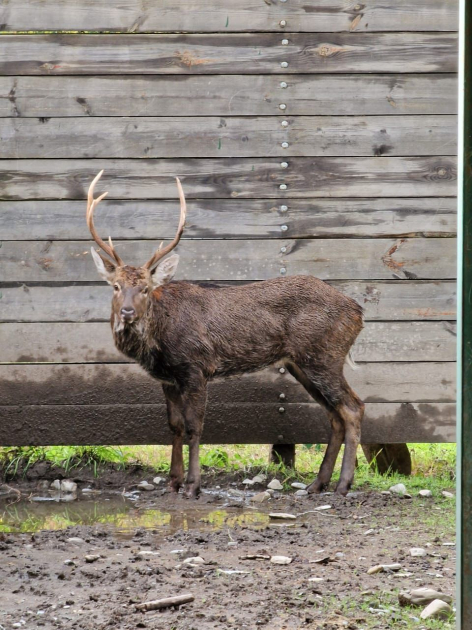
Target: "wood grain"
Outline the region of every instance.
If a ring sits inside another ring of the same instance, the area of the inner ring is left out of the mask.
[[[243,75],[223,76],[154,76],[48,77],[0,77],[0,117],[25,117],[166,116],[214,116],[246,115],[255,116],[280,115],[279,104],[286,102],[285,115],[348,115],[457,114],[457,78],[454,74],[368,75],[312,75],[260,75],[249,77]],[[280,83],[285,80],[291,87],[286,89],[281,88]]]
[[[145,5],[139,0],[124,0],[111,9],[108,0],[81,0],[80,4],[73,0],[15,0],[15,2],[3,2],[0,18],[1,29],[6,31],[51,30],[77,30],[134,32],[159,31],[221,32],[242,31],[304,31],[308,32],[355,31],[455,31],[458,26],[458,3],[445,0],[429,0],[426,6],[422,0],[391,0],[387,3],[376,1],[366,4],[336,0],[319,0],[315,3],[308,3],[304,0],[292,0],[286,4],[276,0],[262,2],[255,0],[243,0],[237,3],[232,0],[207,1],[203,3],[199,0],[181,0],[178,4],[171,0],[160,0],[158,5],[151,4]],[[283,29],[279,23],[282,18],[288,22]]]
[[[455,116],[411,115],[407,116],[335,117],[328,116],[298,117],[191,117],[58,118],[46,120],[34,118],[12,118],[4,120],[0,127],[0,138],[3,158],[175,158],[196,157],[207,158],[280,156],[283,160],[287,157],[320,156],[406,156],[457,155],[457,120]],[[282,148],[282,142],[288,142],[288,148]]]
[[[306,158],[296,157],[287,159],[287,168],[282,168],[280,159],[266,158],[135,160],[36,160],[1,160],[0,165],[0,181],[4,199],[16,200],[39,199],[84,199],[90,183],[99,170],[106,169],[100,184],[100,190],[110,190],[110,198],[127,199],[176,198],[175,176],[180,177],[187,198],[235,198],[382,197],[456,196],[457,174],[455,157],[430,157],[337,158],[333,157]],[[288,187],[283,192],[280,185]]]
[[[437,197],[433,198],[379,199],[283,199],[243,200],[221,199],[189,200],[184,238],[206,238],[243,239],[264,238],[278,239],[286,237],[281,225],[288,225],[291,238],[347,237],[455,236],[456,230],[456,215],[457,203],[454,198]],[[39,201],[0,201],[0,233],[5,240],[90,240],[90,234],[84,220],[84,201]],[[111,234],[114,239],[140,239],[173,238],[179,209],[178,200],[115,200],[99,206],[95,222],[101,234]]]
[[[450,281],[365,281],[329,282],[334,286],[357,301],[363,306],[366,321],[392,320],[396,321],[413,320],[423,321],[438,320],[456,320],[456,284]],[[29,286],[18,282],[19,286],[5,286],[0,289],[0,322],[82,322],[109,321],[112,293],[110,287],[104,283],[98,286],[74,285]]]
[[[70,364],[66,365],[0,365],[0,397],[2,405],[33,404],[95,405],[116,404],[162,404],[164,400],[160,384],[145,373],[141,367],[135,364]],[[374,363],[363,363],[356,372],[346,366],[345,377],[364,402],[455,402],[455,364],[450,362]],[[229,379],[211,381],[209,388],[209,403],[269,403],[280,404],[280,392],[285,394],[284,403],[303,402],[314,402],[307,393],[288,373],[280,374],[277,368],[273,367],[263,371]]]
[[[1,28],[5,31],[54,30],[67,30],[116,31],[131,33],[151,31],[199,31],[203,32],[260,31],[281,31],[285,30],[314,32],[329,31],[455,31],[458,25],[458,3],[444,0],[430,0],[426,6],[419,0],[396,0],[389,3],[354,4],[336,0],[320,0],[315,5],[307,4],[305,0],[291,0],[290,5],[271,0],[265,3],[254,0],[244,0],[236,4],[231,0],[221,0],[202,3],[196,0],[184,0],[177,4],[169,0],[161,0],[158,6],[150,5],[144,6],[140,0],[126,0],[117,4],[110,11],[110,3],[105,0],[82,0],[79,4],[73,0],[17,0],[3,4],[0,19]],[[288,22],[283,29],[279,23],[282,18]]]
[[[145,405],[53,405],[0,407],[0,445],[33,445],[74,444],[82,445],[115,444],[171,444],[171,435],[166,422],[164,405]],[[324,412],[318,405],[306,403],[286,404],[284,414],[277,413],[278,405],[235,403],[237,404],[209,405],[207,410],[202,442],[208,444],[327,443],[330,433],[329,424]],[[363,443],[396,442],[454,442],[456,424],[455,403],[367,403],[362,429],[362,439]]]
[[[262,280],[282,275],[307,274],[330,280],[423,279],[454,279],[456,275],[456,239],[429,238],[425,239],[403,239],[352,239],[347,247],[345,239],[328,239],[306,240],[302,239],[222,241],[194,240],[181,241],[178,251],[181,258],[175,279],[200,280]],[[95,281],[98,277],[90,252],[90,243],[71,241],[5,241],[0,249],[0,263],[4,282],[34,282]],[[146,241],[114,242],[121,257],[130,265],[144,264],[154,250],[152,244]]]
[[[210,74],[372,73],[457,72],[457,33],[417,33],[401,33],[287,34],[288,43],[283,46],[281,34],[192,34],[124,35],[19,35],[2,37],[3,48],[0,57],[0,73],[4,75],[47,75]],[[281,62],[287,62],[289,67],[282,67]]]
[[[124,363],[130,361],[116,350],[108,323],[95,323],[3,323],[0,327],[0,363]],[[354,361],[371,362],[403,362],[420,360],[425,361],[456,361],[456,325],[450,322],[410,321],[412,322],[367,322],[353,349]]]

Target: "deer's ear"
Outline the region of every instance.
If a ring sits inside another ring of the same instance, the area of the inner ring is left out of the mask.
[[[175,274],[179,261],[179,255],[173,254],[167,258],[161,263],[158,265],[151,275],[154,287],[156,288],[170,282]]]
[[[92,247],[91,250],[92,256],[97,269],[99,275],[107,282],[111,285],[113,285],[115,277],[116,269],[116,265],[104,257],[100,254]]]

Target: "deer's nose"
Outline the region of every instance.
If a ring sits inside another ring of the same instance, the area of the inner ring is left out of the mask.
[[[127,318],[131,318],[135,316],[136,314],[136,312],[134,308],[127,308],[123,307],[120,312],[121,312],[122,317]]]

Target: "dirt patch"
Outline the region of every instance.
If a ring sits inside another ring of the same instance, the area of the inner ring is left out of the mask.
[[[339,629],[406,628],[405,617],[416,628],[420,610],[404,612],[398,607],[397,592],[427,585],[453,595],[455,570],[454,532],[444,515],[455,507],[449,498],[405,499],[373,492],[357,492],[345,499],[331,494],[297,498],[291,493],[274,493],[271,499],[255,506],[244,487],[235,481],[224,489],[211,486],[196,503],[159,491],[143,492],[137,501],[125,503],[129,519],[125,528],[101,523],[68,527],[57,531],[1,535],[0,596],[0,625],[7,630],[19,622],[25,629],[41,627],[85,630],[151,628],[157,630],[255,629],[263,626],[272,630],[307,628],[329,630]],[[139,613],[134,604],[190,592],[196,599],[183,607]],[[400,563],[399,572],[366,574],[372,565]],[[298,516],[294,521],[270,520],[268,512],[287,512]],[[271,556],[285,556],[291,559],[290,565],[272,564]],[[427,555],[411,558],[411,547],[423,547]],[[145,528],[132,526],[146,513],[150,517]],[[10,498],[0,504],[0,510],[16,506]],[[104,506],[107,494],[93,498],[97,505]],[[200,563],[184,561],[197,556],[204,560]],[[330,505],[331,509],[315,510],[322,505]],[[100,556],[89,563],[85,556]],[[70,537],[84,541],[69,542]]]

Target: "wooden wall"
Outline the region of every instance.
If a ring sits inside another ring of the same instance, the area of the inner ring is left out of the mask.
[[[365,309],[366,325],[353,354],[361,369],[346,374],[367,404],[363,442],[454,441],[456,112],[457,0],[372,0],[369,4],[331,0],[196,0],[111,3],[107,0],[18,0],[0,3],[0,282],[0,444],[109,443],[169,442],[160,387],[115,351],[107,322],[111,292],[96,276],[84,214],[86,190],[96,172],[106,169],[98,189],[110,192],[98,210],[97,225],[102,236],[112,235],[122,256],[133,265],[144,262],[161,239],[172,238],[179,217],[174,175],[181,177],[189,205],[186,237],[178,247],[182,258],[177,278],[235,283],[303,273],[319,276],[358,300]],[[295,382],[275,367],[262,373],[212,385],[205,437],[206,442],[294,443],[327,441],[326,418]]]

